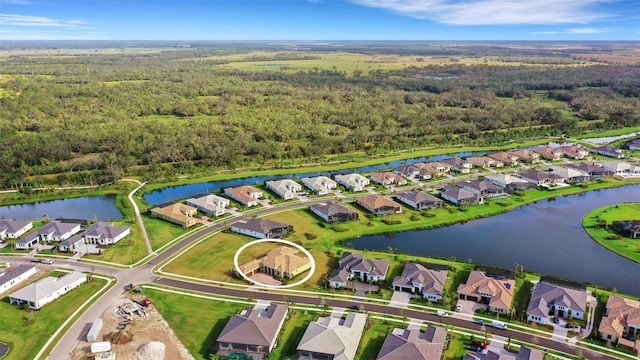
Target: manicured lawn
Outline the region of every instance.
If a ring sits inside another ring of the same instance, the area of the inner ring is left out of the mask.
[[[444,351],[443,358],[445,360],[458,360],[462,358],[467,352],[470,352],[470,343],[471,339],[469,336],[465,336],[457,334],[450,334],[450,339],[448,344],[448,348]],[[482,339],[476,339],[479,341]]]
[[[290,317],[285,322],[279,336],[278,345],[270,355],[270,359],[293,359],[298,345],[309,323],[316,320],[320,314],[296,309],[297,310],[290,310]]]
[[[376,358],[383,344],[387,334],[391,332],[395,326],[399,326],[401,324],[393,323],[388,323],[384,324],[383,320],[368,318],[367,321],[367,325],[360,342],[356,355],[356,359],[367,360]]]
[[[227,302],[170,293],[145,287],[144,294],[152,300],[154,305],[173,330],[178,338],[195,358],[201,360],[209,359],[209,355],[214,352],[215,342],[225,325],[232,315],[245,308],[251,308],[253,305]]]
[[[27,311],[19,307],[9,304],[8,296],[0,301],[0,341],[5,342],[10,346],[10,350],[4,360],[13,360],[32,359],[50,337],[75,310],[91,296],[98,291],[106,284],[105,280],[94,278],[93,282],[86,283],[68,293],[37,311]]]
[[[101,255],[89,254],[84,256],[84,258],[89,259],[99,260],[121,264],[127,265],[135,263],[149,254],[139,226],[135,223],[133,224],[127,224],[127,226],[131,226],[131,234],[114,245],[102,250]]]
[[[640,203],[627,203],[623,204],[611,205],[596,209],[585,215],[583,219],[583,226],[585,230],[593,239],[606,248],[624,257],[640,263],[640,239],[633,239],[628,236],[616,233],[611,227],[612,222],[618,220],[640,220]],[[606,222],[607,227],[602,227],[598,226],[598,221]]]
[[[184,229],[179,226],[160,219],[144,215],[142,216],[151,245],[154,250],[157,250],[161,247],[177,237],[189,231],[193,230],[195,226],[189,229]]]

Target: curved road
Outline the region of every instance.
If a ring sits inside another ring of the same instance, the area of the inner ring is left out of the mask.
[[[85,311],[63,336],[47,358],[56,360],[66,359],[79,341],[84,339],[88,330],[88,325],[101,315],[105,307],[111,301],[105,300],[122,294],[124,284],[152,283],[211,294],[271,301],[292,301],[298,304],[320,305],[325,304],[334,307],[348,307],[358,303],[365,305],[368,311],[388,315],[401,316],[452,325],[461,328],[482,331],[481,325],[468,321],[451,317],[443,318],[425,312],[357,301],[277,293],[262,291],[236,289],[188,282],[159,276],[153,272],[154,268],[197,240],[216,232],[240,220],[308,206],[312,204],[328,201],[324,199],[292,203],[261,209],[218,223],[213,224],[188,236],[177,242],[161,253],[136,268],[122,269],[81,262],[57,259],[56,263],[81,271],[91,271],[113,276],[117,279],[116,284]],[[613,360],[617,358],[563,342],[511,330],[490,329],[495,334],[507,337],[512,334],[513,339],[572,354],[582,355],[593,360],[607,359]],[[27,263],[31,259],[20,257],[0,257],[0,261],[15,263]]]

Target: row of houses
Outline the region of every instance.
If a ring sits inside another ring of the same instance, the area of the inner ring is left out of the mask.
[[[216,342],[216,354],[225,358],[251,358],[255,360],[265,360],[278,344],[277,339],[287,317],[288,307],[284,305],[271,304],[265,309],[261,308],[245,309],[239,314],[235,314],[226,324]],[[296,348],[294,360],[354,360],[367,322],[367,314],[349,312],[341,316],[322,316],[308,324]],[[415,329],[394,328],[387,334],[375,359],[380,360],[425,360],[440,359],[447,346],[447,328],[428,325],[425,330]],[[518,355],[510,359],[516,360],[542,360],[544,355],[542,351],[522,346]],[[476,359],[476,355],[469,353],[465,359]]]
[[[34,248],[38,243],[45,242],[47,243],[58,242],[59,251],[72,252],[77,252],[81,244],[85,243],[99,245],[113,245],[131,233],[130,227],[124,226],[115,226],[110,222],[97,222],[85,228],[81,234],[82,227],[79,223],[56,221],[51,221],[33,231],[33,222],[10,220],[0,220],[0,232],[2,240],[11,239],[16,239],[15,246],[17,249],[26,250]]]

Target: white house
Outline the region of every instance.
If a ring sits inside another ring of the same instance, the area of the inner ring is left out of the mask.
[[[233,188],[228,188],[224,189],[224,193],[228,196],[237,201],[243,205],[247,207],[258,206],[258,199],[263,198],[263,192],[252,186],[246,185],[242,186]]]
[[[98,222],[93,224],[86,229],[84,233],[85,242],[92,244],[107,245],[115,244],[123,238],[131,233],[130,227],[124,226],[113,226],[113,223],[103,222]]]
[[[348,189],[355,192],[359,191],[363,191],[365,186],[367,186],[371,183],[369,179],[359,174],[355,173],[340,175],[335,175],[334,177],[336,181],[344,186]]]
[[[10,304],[21,305],[26,304],[31,308],[37,310],[70,291],[78,287],[86,281],[86,275],[79,272],[73,272],[61,277],[47,277],[31,284],[9,295]]]
[[[0,294],[4,292],[10,288],[16,285],[25,280],[36,273],[36,267],[33,265],[21,265],[13,269],[0,273]]]
[[[4,220],[0,220],[0,240],[9,239],[17,239],[29,230],[33,228],[32,222],[28,221]]]
[[[60,251],[65,252],[72,252],[74,253],[79,252],[80,248],[81,245],[85,243],[85,238],[81,235],[75,235],[59,243],[58,247]]]
[[[266,219],[258,218],[235,222],[230,228],[231,231],[242,234],[261,239],[264,238],[281,238],[293,230],[293,226],[288,224],[278,222]]]
[[[294,181],[290,179],[281,179],[283,180],[266,181],[265,183],[268,189],[269,189],[285,200],[293,199],[296,193],[303,191],[301,185]]]
[[[333,180],[326,176],[317,176],[315,177],[306,177],[301,179],[304,185],[308,188],[314,193],[320,195],[327,195],[328,191],[337,188],[337,182]]]
[[[501,174],[489,174],[485,176],[485,180],[497,186],[504,188],[516,189],[521,188],[527,188],[527,185],[531,183],[519,177],[508,174]]]
[[[583,319],[586,310],[587,296],[586,290],[565,287],[545,282],[538,282],[535,286],[526,312],[528,321],[543,324],[548,323],[548,316],[557,316],[562,318],[566,318],[570,316],[577,319]]]
[[[607,145],[602,145],[604,146],[595,147],[590,149],[590,153],[591,152],[605,156],[616,158],[620,159],[625,157],[625,155],[623,151],[617,148]]]
[[[446,270],[436,270],[428,269],[418,263],[408,262],[401,275],[394,278],[392,285],[394,291],[402,291],[415,294],[420,294],[425,299],[429,301],[436,302],[441,300],[448,273]]]
[[[230,201],[227,199],[219,196],[213,195],[207,195],[197,198],[191,198],[186,200],[186,204],[192,206],[196,208],[202,212],[214,216],[221,216],[225,214],[226,207],[230,205]]]
[[[21,238],[17,240],[15,245],[17,249],[33,249],[41,240],[49,242],[54,241],[64,241],[81,230],[80,224],[76,223],[64,223],[57,221],[52,221]]]
[[[603,168],[609,170],[617,175],[634,177],[636,176],[640,176],[640,167],[623,161],[610,161],[602,163]]]

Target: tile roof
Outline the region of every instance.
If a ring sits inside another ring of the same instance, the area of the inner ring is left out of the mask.
[[[409,190],[405,191],[401,191],[396,193],[396,198],[403,198],[413,202],[417,204],[424,203],[441,203],[442,200],[432,195],[416,190]]]
[[[265,234],[273,230],[291,226],[291,225],[267,219],[259,218],[255,218],[236,222],[232,227],[243,229],[260,233]]]
[[[345,270],[351,272],[356,271],[369,273],[373,275],[384,277],[388,271],[389,265],[389,260],[385,259],[365,259],[364,255],[360,253],[345,252],[339,261],[338,270]]]
[[[301,179],[304,185],[314,191],[320,191],[336,187],[337,185],[336,181],[333,180],[326,176],[317,176],[315,177],[306,177]]]
[[[240,187],[228,188],[224,189],[224,192],[229,195],[242,202],[247,203],[254,201],[257,199],[251,195],[253,195],[262,193],[262,191],[252,186],[245,185]]]
[[[446,339],[447,329],[440,327],[436,327],[429,325],[424,333],[417,329],[412,330],[406,329],[395,329],[387,335],[380,351],[377,356],[377,360],[417,360],[421,359],[428,360],[441,358]]]
[[[380,183],[387,184],[402,183],[406,183],[406,180],[400,176],[392,172],[374,172],[369,175],[370,178],[375,181]]]
[[[126,226],[113,226],[113,223],[107,222],[96,222],[84,230],[84,235],[87,236],[112,239],[119,236],[125,232],[130,231],[130,227]]]
[[[409,287],[414,286],[411,284],[423,284],[423,293],[438,295],[442,295],[448,272],[445,270],[434,270],[428,269],[421,265],[409,261],[405,266],[401,275],[394,278],[393,282],[393,286],[400,286]]]
[[[320,317],[317,321],[310,323],[300,341],[297,350],[323,354],[333,355],[333,360],[354,360],[355,356],[366,321],[367,315],[353,312],[349,312],[345,319],[338,317]]]
[[[357,203],[358,203],[370,209],[374,210],[385,207],[391,207],[396,208],[401,207],[401,205],[389,198],[381,195],[375,194],[361,196],[356,199]]]
[[[487,276],[487,275],[479,271],[472,271],[465,284],[460,284],[457,291],[460,294],[469,295],[479,297],[481,293],[493,295],[492,296],[489,301],[489,306],[509,310],[513,296],[515,285],[515,281],[512,279],[499,279]]]
[[[619,337],[623,336],[625,327],[629,324],[633,324],[637,327],[640,326],[640,301],[624,298],[614,295],[610,295],[606,305],[607,315],[602,317],[602,319],[598,331],[602,333],[611,334]]]
[[[545,282],[538,282],[535,287],[526,313],[539,316],[546,316],[548,313],[551,305],[559,305],[564,306],[572,310],[577,310],[583,312],[586,310],[587,295],[586,291],[567,287],[563,287]]]
[[[319,212],[328,216],[332,216],[338,214],[352,214],[357,213],[352,210],[345,205],[341,203],[335,202],[330,202],[326,203],[320,203],[309,206]]]
[[[455,186],[451,186],[447,185],[441,193],[442,194],[448,196],[457,200],[475,199],[479,197],[478,196],[472,192],[468,190]]]
[[[150,209],[151,212],[165,216],[185,223],[191,220],[192,216],[188,215],[197,213],[197,209],[191,206],[185,204],[179,203],[175,203],[162,207],[157,207]]]
[[[234,314],[227,323],[218,337],[216,342],[223,342],[235,344],[241,344],[261,346],[269,347],[275,339],[280,328],[279,325],[287,315],[288,307],[287,305],[272,304],[266,309],[255,308],[242,310],[241,314]]]
[[[270,251],[263,257],[258,260],[264,265],[282,272],[290,273],[294,273],[302,269],[310,266],[310,260],[305,256],[298,256],[298,250],[284,246],[280,246]]]

